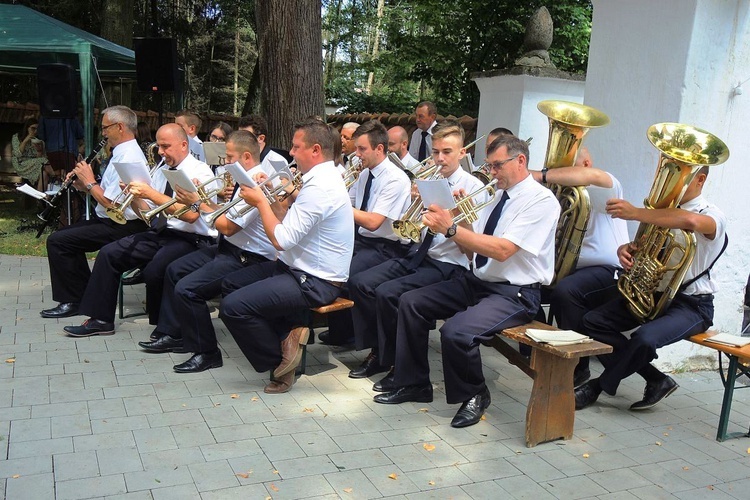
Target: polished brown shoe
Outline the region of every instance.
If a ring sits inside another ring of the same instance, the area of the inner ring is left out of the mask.
[[[308,327],[298,327],[291,330],[288,336],[281,343],[282,360],[278,367],[274,370],[273,375],[276,378],[280,377],[294,371],[301,362],[302,352],[300,345],[306,345],[309,337],[310,331]]]
[[[278,377],[274,375],[273,380],[266,385],[264,389],[264,393],[269,394],[279,394],[287,392],[290,390],[295,381],[295,374],[293,370],[282,376]]]

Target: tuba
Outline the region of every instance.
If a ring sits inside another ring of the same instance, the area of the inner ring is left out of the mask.
[[[573,166],[584,137],[589,129],[607,125],[609,121],[607,115],[594,108],[577,103],[547,100],[538,103],[537,108],[548,117],[550,126],[548,143],[544,166],[548,169]],[[555,234],[556,255],[555,262],[555,272],[552,287],[575,269],[590,216],[591,206],[587,190],[584,186],[565,186],[550,184],[549,186],[562,206]]]
[[[637,246],[633,256],[633,266],[618,279],[618,289],[626,299],[629,311],[642,322],[656,318],[671,302],[678,291],[695,255],[696,239],[692,231],[664,228],[652,224],[640,223],[634,241]],[[649,195],[643,202],[646,209],[674,208],[678,206],[688,186],[702,167],[719,165],[727,160],[729,153],[727,146],[715,136],[701,129],[678,123],[659,123],[648,128],[647,135],[649,140],[660,152],[660,157]],[[664,290],[660,297],[655,296],[658,287]]]

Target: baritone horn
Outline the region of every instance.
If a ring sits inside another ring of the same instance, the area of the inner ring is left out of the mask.
[[[203,182],[196,187],[201,202],[208,202],[210,198],[214,197],[223,191],[225,187],[223,178],[219,176],[215,176]],[[177,203],[177,199],[173,198],[163,204],[150,210],[139,210],[139,217],[148,225],[150,225],[154,217],[167,209],[171,206]],[[190,210],[190,206],[184,206],[171,214],[167,214],[167,218],[178,218]],[[214,182],[218,182],[221,187],[219,187],[206,191],[207,186]]]
[[[642,322],[656,318],[671,302],[678,292],[695,255],[696,239],[692,231],[679,229],[662,228],[652,224],[641,223],[634,239],[637,248],[633,255],[633,266],[618,279],[618,288],[627,301],[628,308],[632,314]],[[644,201],[644,207],[648,209],[674,208],[678,206],[688,186],[703,167],[720,165],[729,158],[729,150],[722,140],[706,131],[692,126],[676,123],[661,123],[650,126],[647,132],[648,140],[661,152],[655,176],[649,195]],[[660,297],[655,296],[657,289],[664,290]]]
[[[112,206],[106,209],[106,215],[113,221],[119,224],[126,224],[127,220],[124,214],[125,211],[133,201],[134,196],[128,192],[127,189],[122,190],[112,202]],[[163,165],[165,160],[163,159],[149,171],[149,177],[153,177],[156,171]]]
[[[609,121],[608,115],[594,108],[576,103],[564,101],[547,100],[539,102],[536,108],[549,118],[549,137],[544,166],[549,169],[574,166],[583,138],[590,129],[607,125]],[[551,184],[549,185],[562,207],[555,234],[555,273],[551,287],[575,270],[591,212],[591,204],[586,186],[565,186]]]

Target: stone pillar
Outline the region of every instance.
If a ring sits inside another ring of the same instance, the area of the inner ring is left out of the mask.
[[[640,206],[650,187],[657,164],[658,154],[645,137],[646,131],[651,124],[668,121],[680,122],[705,129],[723,139],[730,149],[730,160],[712,169],[704,194],[728,215],[730,246],[711,274],[721,289],[715,299],[714,329],[738,335],[742,316],[743,292],[750,268],[750,213],[747,209],[750,170],[746,164],[750,151],[747,128],[750,120],[750,3],[745,0],[633,0],[626,2],[593,0],[594,10],[589,62],[585,88],[585,104],[598,108],[609,115],[611,124],[587,136],[586,144],[592,153],[595,165],[610,171],[623,183],[626,199]],[[658,365],[666,369],[696,366],[697,361],[705,360],[706,352],[687,342],[681,342],[659,351]],[[741,81],[744,92],[735,90]]]

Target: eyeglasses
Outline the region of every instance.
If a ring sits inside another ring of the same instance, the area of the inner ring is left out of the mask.
[[[116,122],[106,126],[102,126],[101,132],[102,131],[103,132],[110,128],[111,127],[119,124],[119,122]]]
[[[506,159],[501,161],[495,162],[488,162],[487,164],[490,169],[500,169],[506,164],[511,161],[515,160],[519,155],[518,154]]]
[[[212,134],[211,133],[210,138],[212,141],[220,142],[224,142],[225,141],[225,137],[223,136],[218,136],[214,134]]]

